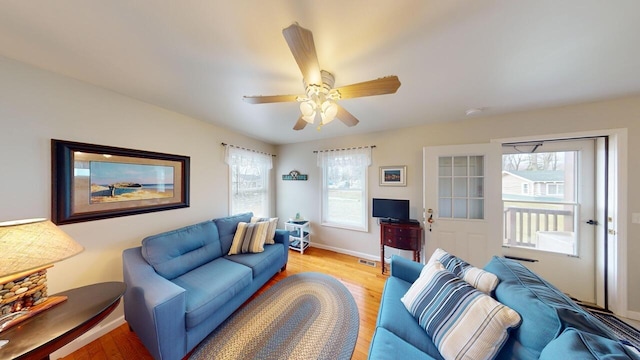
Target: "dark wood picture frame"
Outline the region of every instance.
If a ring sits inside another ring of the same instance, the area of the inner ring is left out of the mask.
[[[182,208],[189,207],[189,187],[190,157],[184,156],[52,139],[51,144],[52,188],[52,222],[59,225]]]

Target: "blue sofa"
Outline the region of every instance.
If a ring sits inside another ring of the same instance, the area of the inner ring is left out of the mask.
[[[519,327],[511,330],[505,343],[497,354],[498,359],[638,359],[637,353],[617,340],[614,334],[598,320],[546,281],[517,262],[509,259],[494,257],[483,269],[496,275],[500,281],[493,295],[496,300],[516,311],[521,317],[522,321]],[[391,260],[391,274],[384,286],[375,332],[370,346],[369,359],[439,359],[443,358],[427,333],[418,323],[400,300],[420,274],[423,265],[394,255]]]
[[[264,246],[264,252],[228,255],[237,226],[239,222],[250,222],[252,214],[246,213],[207,221],[145,238],[141,247],[123,250],[123,274],[127,289],[124,295],[124,309],[126,321],[155,359],[174,360],[182,359],[272,277],[286,267],[288,256],[289,232],[284,230],[276,230],[275,244]]]

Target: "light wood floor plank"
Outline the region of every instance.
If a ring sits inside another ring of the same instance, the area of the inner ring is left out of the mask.
[[[318,272],[328,274],[335,277],[343,283],[353,295],[359,310],[360,322],[358,338],[352,359],[357,360],[367,359],[370,342],[374,332],[383,285],[387,277],[380,274],[380,264],[376,262],[376,267],[372,267],[358,263],[358,259],[351,256],[311,247],[302,255],[297,252],[290,251],[287,270],[276,275],[251,298],[257,296],[279,281],[288,276],[303,272]],[[129,331],[127,323],[123,325],[75,352],[63,358],[63,360],[107,359],[142,360],[153,359],[133,331]]]

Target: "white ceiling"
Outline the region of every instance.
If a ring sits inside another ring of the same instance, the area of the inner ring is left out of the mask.
[[[463,119],[468,108],[485,108],[483,116],[611,98],[640,93],[640,0],[458,0],[350,0],[206,1],[98,0],[0,1],[0,55],[85,81],[146,102],[228,128],[269,143],[282,144]],[[303,94],[301,74],[280,31],[294,22],[313,31],[320,67],[335,74],[337,87],[390,75],[398,75],[402,84],[397,94],[341,100],[341,104],[361,121],[351,129],[337,120],[318,131],[311,125],[300,131],[291,130],[300,113],[296,102],[253,105],[241,101],[243,95]]]

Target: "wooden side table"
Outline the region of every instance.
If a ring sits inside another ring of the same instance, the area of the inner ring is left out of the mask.
[[[381,222],[380,227],[380,250],[382,274],[385,272],[385,262],[384,258],[385,246],[387,246],[404,250],[410,250],[414,252],[413,260],[419,262],[420,260],[421,245],[422,241],[422,226],[418,223],[401,223]]]
[[[69,297],[66,301],[0,333],[0,339],[10,341],[0,349],[0,359],[49,359],[49,354],[69,343],[96,325],[112,312],[118,305],[127,286],[122,282],[105,282],[82,287],[55,294]]]

